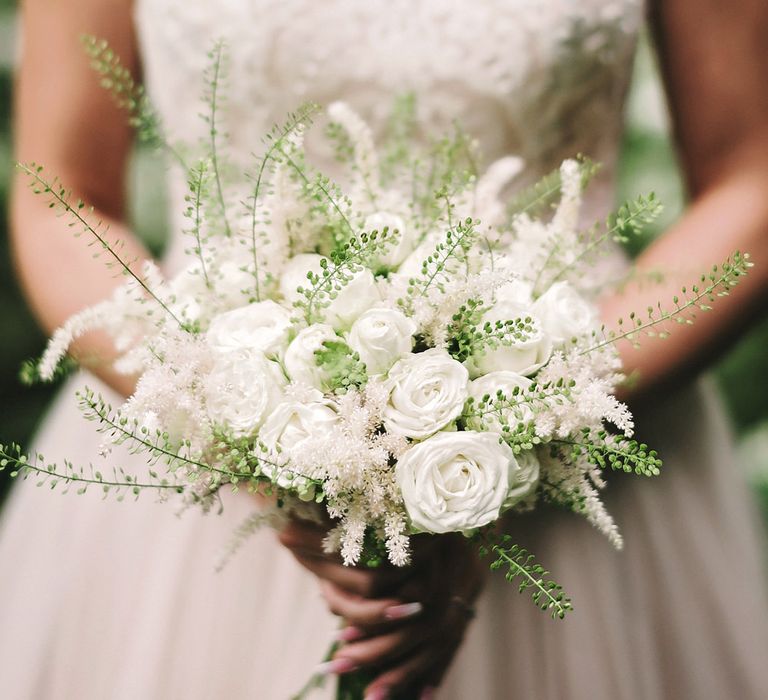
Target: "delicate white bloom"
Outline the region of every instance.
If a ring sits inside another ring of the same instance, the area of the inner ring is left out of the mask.
[[[169,307],[176,316],[187,322],[193,322],[201,320],[206,314],[204,300],[207,294],[207,288],[203,271],[203,267],[200,260],[196,260],[172,278],[168,284],[171,295]]]
[[[393,269],[398,267],[414,249],[416,243],[415,236],[415,228],[407,227],[401,216],[384,211],[380,211],[366,217],[362,230],[366,232],[378,231],[381,236],[386,228],[387,232],[385,240],[391,243],[387,250],[376,259],[376,263],[384,267]]]
[[[289,378],[294,382],[299,382],[323,391],[328,378],[326,371],[318,365],[315,353],[322,348],[325,341],[338,341],[339,337],[330,325],[324,324],[314,324],[299,332],[287,348],[284,358],[284,366]]]
[[[340,290],[332,301],[323,311],[325,321],[338,330],[347,330],[357,318],[368,309],[379,303],[381,299],[375,279],[371,271],[367,269],[361,269],[353,275],[352,279]]]
[[[490,164],[485,172],[479,179],[474,191],[474,198],[473,215],[488,227],[495,226],[503,222],[506,212],[506,207],[501,198],[502,192],[509,182],[521,172],[525,164],[521,158],[513,156],[508,156],[497,160]]]
[[[500,390],[506,401],[515,402],[515,389],[521,392],[529,388],[532,384],[532,380],[515,372],[504,370],[489,373],[469,382],[469,396],[475,399],[474,405],[476,409],[487,395],[490,400],[486,407],[487,413],[480,418],[475,416],[469,419],[470,427],[502,433],[502,416],[512,429],[520,422],[527,422],[533,418],[533,413],[530,407],[524,404],[514,408],[503,410],[501,416],[491,410],[497,395]]]
[[[533,314],[515,302],[501,299],[483,315],[482,322],[508,321],[523,318],[531,318],[533,331],[528,339],[486,350],[481,354],[470,358],[466,363],[473,377],[497,371],[505,370],[528,376],[533,374],[546,363],[552,352],[552,343],[547,333],[543,330],[539,321]]]
[[[528,450],[515,455],[516,468],[510,469],[509,476],[508,491],[503,506],[504,510],[510,508],[531,494],[537,486],[541,469],[539,460],[534,450]]]
[[[218,353],[215,358],[213,367],[206,381],[205,395],[208,414],[213,424],[238,436],[252,435],[263,423],[279,403],[282,397],[282,389],[286,382],[277,364],[267,359],[261,352],[250,350],[240,350],[223,353]]]
[[[391,369],[387,381],[390,392],[389,400],[383,412],[383,423],[389,432],[411,438],[422,439],[446,427],[460,415],[468,394],[468,372],[464,366],[452,358],[445,350],[431,349],[424,352],[411,355],[398,361]]]
[[[401,263],[397,271],[406,281],[409,278],[421,276],[422,271],[422,267],[425,260],[434,252],[436,243],[432,238],[427,238],[418,245]]]
[[[365,183],[366,188],[373,189],[378,179],[378,158],[371,129],[367,123],[345,102],[338,101],[330,104],[327,109],[329,118],[339,123],[346,131],[353,146],[356,165],[359,172]]]
[[[210,346],[218,351],[226,351],[246,349],[258,350],[269,356],[281,356],[288,344],[289,333],[292,327],[290,311],[270,299],[227,312],[214,318],[207,333],[207,339]]]
[[[330,303],[320,311],[325,321],[337,329],[346,330],[364,311],[382,301],[372,272],[365,267],[352,274],[351,279],[337,291],[333,291]],[[312,254],[301,254],[289,260],[284,269],[280,282],[280,292],[290,304],[303,298],[297,290],[299,288],[308,289],[312,286],[307,278],[308,271],[322,276],[322,261],[327,259],[329,271],[333,269],[332,262],[323,256]]]
[[[339,420],[338,415],[333,409],[323,398],[321,393],[317,392],[316,400],[304,403],[295,402],[284,402],[278,405],[267,419],[259,432],[259,440],[270,451],[290,454],[291,450],[301,447],[327,433]]]
[[[302,499],[311,499],[315,492],[314,484],[302,474],[292,469],[290,460],[292,453],[312,448],[312,443],[326,435],[339,421],[338,415],[323,398],[321,393],[317,392],[316,400],[307,403],[291,402],[282,402],[267,419],[259,432],[259,440],[268,451],[273,459],[262,461],[261,472],[282,488],[294,489]],[[283,464],[279,461],[281,456],[287,461]]]
[[[457,532],[469,532],[495,521],[499,516],[513,480],[509,472],[519,470],[513,451],[494,434],[470,431],[439,433],[409,449],[396,463],[395,473],[409,517],[415,530],[434,533]]]
[[[358,353],[365,364],[369,375],[373,375],[386,373],[396,360],[410,353],[413,345],[413,335],[417,329],[416,324],[399,310],[388,308],[373,308],[363,313],[352,325],[348,339],[349,346]]]
[[[297,290],[301,288],[306,290],[312,287],[306,275],[310,272],[320,275],[322,271],[321,262],[324,258],[320,255],[312,253],[302,253],[291,258],[287,261],[280,275],[279,292],[289,305],[303,297]]]
[[[561,179],[561,199],[554,216],[552,224],[554,229],[563,232],[575,232],[578,225],[581,202],[581,170],[578,162],[572,159],[568,159],[563,162],[560,169]]]
[[[562,345],[574,338],[578,338],[589,334],[598,328],[599,322],[596,306],[588,302],[567,282],[561,281],[551,286],[533,305],[533,312],[541,322],[545,331],[556,345]]]

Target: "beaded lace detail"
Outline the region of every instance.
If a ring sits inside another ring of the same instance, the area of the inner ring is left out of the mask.
[[[208,62],[207,53],[218,38],[226,41],[229,63],[223,126],[236,152],[245,157],[261,150],[261,138],[269,128],[308,99],[324,104],[340,99],[349,102],[375,129],[383,126],[397,95],[412,92],[417,96],[418,121],[433,134],[457,120],[478,140],[485,161],[512,153],[526,160],[525,180],[533,180],[579,152],[603,163],[602,186],[592,198],[603,199],[596,212],[610,205],[612,176],[620,135],[623,104],[637,32],[643,16],[642,0],[322,0],[137,0],[136,20],[147,86],[171,139],[190,142],[202,136],[205,126],[200,119],[203,71]],[[181,197],[180,183],[171,183],[171,192]]]

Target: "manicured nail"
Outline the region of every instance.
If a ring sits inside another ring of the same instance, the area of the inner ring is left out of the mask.
[[[363,634],[362,630],[358,628],[353,626],[349,626],[342,629],[337,633],[336,638],[339,641],[346,642],[350,642],[358,640],[362,638]]]
[[[421,692],[420,700],[434,700],[435,696],[435,687],[427,687]]]
[[[386,700],[389,695],[389,689],[384,687],[380,687],[371,691],[365,695],[364,700]]]
[[[338,658],[320,664],[316,669],[316,674],[322,675],[343,674],[356,670],[357,666],[351,659],[345,658]]]
[[[423,608],[422,604],[417,602],[388,607],[384,612],[384,617],[389,620],[397,620],[415,616],[422,612]]]

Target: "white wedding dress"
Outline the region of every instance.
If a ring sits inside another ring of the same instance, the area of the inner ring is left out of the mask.
[[[605,166],[589,197],[590,216],[605,213],[613,204],[613,183],[625,94],[643,7],[635,0],[137,0],[136,25],[148,88],[173,139],[191,140],[201,135],[201,75],[214,39],[225,38],[230,53],[225,129],[240,154],[260,151],[260,136],[304,100],[345,100],[378,127],[398,94],[414,91],[423,127],[434,131],[458,118],[479,141],[487,160],[512,152],[525,158],[529,181],[576,153],[587,154]],[[612,478],[605,498],[625,535],[625,551],[619,552],[577,515],[546,510],[518,519],[516,536],[552,570],[575,601],[575,612],[563,622],[551,621],[500,577],[491,578],[469,634],[439,693],[440,700],[719,700],[768,698],[768,611],[760,548],[747,494],[729,451],[729,437],[712,392],[692,387],[657,404],[651,416],[638,416],[640,436],[659,448],[666,462],[660,479]],[[0,695],[11,700],[207,700],[214,699],[285,700],[300,687],[326,650],[338,623],[325,610],[315,582],[265,530],[249,541],[220,574],[213,571],[217,557],[252,506],[247,496],[227,497],[223,515],[182,514],[145,496],[135,503],[53,494],[28,482],[17,486],[0,524]],[[49,459],[97,460],[101,438],[78,416],[72,396],[82,377],[67,384],[42,426],[37,446]],[[184,182],[171,173],[173,214],[181,214]],[[182,245],[176,235],[168,264],[177,266]],[[108,459],[127,461],[116,449]]]

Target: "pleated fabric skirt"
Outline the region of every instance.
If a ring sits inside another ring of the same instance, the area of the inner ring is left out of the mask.
[[[441,700],[710,700],[768,698],[768,596],[765,583],[765,546],[748,490],[731,452],[731,438],[711,387],[700,384],[680,392],[638,419],[639,437],[658,448],[664,460],[663,475],[653,480],[614,474],[604,496],[625,537],[625,550],[618,552],[579,516],[547,508],[514,520],[512,536],[535,553],[573,599],[575,610],[563,621],[552,621],[499,575],[491,575],[466,639],[437,696]],[[103,500],[95,490],[82,496],[52,493],[28,480],[17,485],[0,519],[0,696],[13,700],[286,700],[303,685],[328,648],[339,623],[325,609],[316,584],[266,529],[251,537],[220,573],[214,568],[237,527],[255,508],[247,494],[224,497],[224,513],[203,515],[193,508],[184,512],[145,493],[138,501]],[[78,414],[72,394],[83,378],[69,381],[43,423],[36,446],[48,458],[98,463],[102,437]],[[109,458],[140,472],[138,459],[114,449]],[[332,697],[332,681],[313,698]]]

